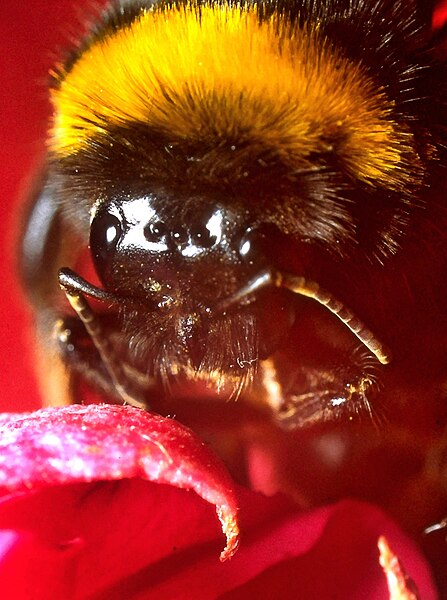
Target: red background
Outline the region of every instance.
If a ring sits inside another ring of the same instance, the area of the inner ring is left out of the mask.
[[[40,401],[32,366],[32,337],[30,324],[32,317],[27,308],[17,278],[17,264],[16,251],[18,234],[20,227],[20,213],[26,202],[27,179],[36,169],[45,153],[45,139],[50,107],[48,99],[48,72],[77,30],[87,4],[91,4],[91,0],[1,0],[0,7],[0,240],[2,250],[0,296],[0,388],[2,392],[0,399],[0,411],[28,410],[39,407]]]

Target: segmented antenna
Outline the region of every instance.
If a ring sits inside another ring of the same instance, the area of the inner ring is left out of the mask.
[[[147,404],[142,398],[138,398],[134,391],[129,390],[129,381],[122,364],[109,337],[103,329],[100,321],[91,308],[84,295],[87,294],[97,299],[114,303],[117,301],[116,297],[92,285],[68,268],[64,268],[59,271],[59,283],[72,307],[84,325],[86,330],[98,352],[119,396],[127,403],[138,408],[147,408]]]
[[[303,277],[274,270],[266,270],[261,272],[246,285],[218,304],[215,308],[218,312],[223,312],[259,290],[270,285],[275,287],[287,289],[296,294],[312,298],[325,307],[341,321],[364,345],[376,358],[382,364],[388,364],[391,360],[391,352],[385,345],[380,342],[372,332],[352,311],[316,282]]]
[[[383,344],[382,344],[372,332],[354,313],[328,291],[321,287],[318,283],[300,276],[296,276],[286,273],[274,272],[274,285],[278,287],[283,287],[297,294],[312,298],[325,307],[333,314],[365,345],[374,355],[381,364],[388,364],[391,359],[391,351]]]

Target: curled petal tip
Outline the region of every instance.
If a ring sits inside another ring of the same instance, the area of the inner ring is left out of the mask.
[[[220,561],[224,562],[232,557],[238,549],[239,543],[239,527],[237,519],[237,509],[228,506],[224,507],[221,506],[216,508],[216,511],[222,526],[222,530],[226,537],[226,545],[220,556]]]

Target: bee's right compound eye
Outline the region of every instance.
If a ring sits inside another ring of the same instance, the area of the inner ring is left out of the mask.
[[[110,270],[114,255],[116,251],[117,245],[123,234],[123,226],[121,221],[118,216],[106,210],[100,210],[94,218],[91,224],[90,233],[90,248],[94,263],[98,274],[102,280],[106,277]]]

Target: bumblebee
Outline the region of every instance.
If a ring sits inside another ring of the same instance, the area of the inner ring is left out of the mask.
[[[135,0],[112,3],[82,41],[53,71],[51,93],[54,112],[49,131],[47,165],[27,217],[22,242],[22,276],[36,315],[39,347],[49,366],[41,367],[48,404],[80,401],[79,386],[86,384],[110,400],[158,410],[168,396],[200,396],[228,400],[239,398],[266,410],[283,426],[293,428],[364,411],[372,413],[372,401],[431,351],[420,347],[420,333],[444,323],[445,215],[445,61],[439,57],[431,31],[432,3],[407,0],[265,0],[245,2],[198,0],[172,2]],[[67,310],[67,298],[75,312]]]

